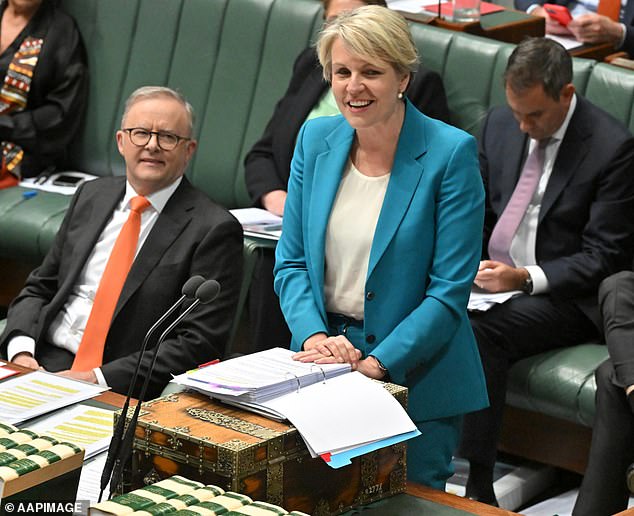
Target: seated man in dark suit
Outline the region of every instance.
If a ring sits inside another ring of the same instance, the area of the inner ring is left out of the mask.
[[[170,379],[170,373],[179,373],[223,354],[237,303],[242,267],[242,230],[235,218],[191,185],[183,175],[198,143],[192,138],[192,107],[179,93],[164,87],[146,87],[136,90],[127,101],[120,130],[116,134],[118,148],[126,163],[126,176],[102,178],[82,185],[72,200],[54,243],[41,265],[31,273],[24,288],[10,306],[5,331],[0,337],[0,353],[18,364],[33,368],[39,367],[81,380],[108,385],[116,392],[126,393],[145,333],[181,295],[182,286],[193,274],[216,280],[221,284],[221,293],[212,303],[200,306],[189,314],[162,344],[146,397],[156,397]],[[153,353],[145,353],[142,371],[147,371]]]
[[[524,291],[485,312],[471,312],[470,318],[482,358],[491,407],[465,416],[461,454],[470,461],[470,475],[466,490],[467,496],[494,503],[492,476],[505,401],[507,372],[513,363],[523,358],[557,347],[574,345],[598,337],[600,324],[597,303],[597,288],[604,277],[631,266],[634,242],[634,139],[622,124],[577,94],[573,85],[571,58],[561,45],[546,38],[532,38],[521,42],[510,56],[504,76],[507,106],[492,109],[484,124],[480,145],[480,161],[486,196],[483,248],[484,258],[475,279],[476,286],[490,292]]]
[[[604,280],[599,291],[599,302],[603,318],[605,338],[610,358],[599,367],[595,374],[597,386],[596,407],[589,460],[572,516],[607,516],[624,511],[627,507],[630,493],[626,481],[626,472],[634,457],[634,272],[624,271]]]
[[[323,71],[313,46],[303,50],[296,59],[291,78],[284,96],[279,100],[262,136],[253,146],[245,158],[245,177],[247,189],[254,204],[278,215],[283,215],[292,158],[296,139],[302,124],[308,119],[324,116],[340,114],[328,83],[323,79]],[[254,349],[259,350],[274,346],[289,346],[291,337],[279,308],[279,302],[272,289],[274,256],[273,250],[265,250],[255,270],[250,292],[249,308]],[[449,123],[449,109],[443,84],[440,75],[420,65],[406,91],[407,97],[424,114]],[[325,21],[331,20],[341,13],[367,5],[387,6],[385,0],[322,0]]]
[[[620,0],[600,0],[597,5],[597,1],[551,0],[515,0],[515,7],[520,10],[524,10],[533,15],[546,18],[546,33],[565,36],[572,36],[581,42],[590,44],[609,43],[614,45],[615,50],[622,50],[634,57],[634,2],[627,2],[623,7]],[[567,7],[574,19],[566,26],[562,25],[548,14],[543,6],[545,3],[555,4]]]

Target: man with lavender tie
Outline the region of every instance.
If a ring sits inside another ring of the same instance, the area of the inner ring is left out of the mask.
[[[486,192],[486,207],[482,261],[474,283],[489,293],[519,290],[523,293],[485,312],[471,312],[470,318],[479,348],[486,376],[491,407],[465,416],[460,455],[470,461],[470,474],[465,495],[494,505],[493,470],[506,393],[506,379],[509,367],[518,360],[553,348],[573,345],[598,337],[601,328],[597,303],[597,290],[601,281],[614,272],[631,268],[634,250],[634,140],[626,127],[576,93],[572,80],[572,62],[564,47],[544,37],[522,41],[510,56],[504,76],[508,107],[493,108],[485,121],[480,144],[480,165]]]

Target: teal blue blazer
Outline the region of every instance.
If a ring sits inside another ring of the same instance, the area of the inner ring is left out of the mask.
[[[461,130],[423,115],[408,101],[390,178],[373,239],[365,285],[364,322],[365,346],[362,353],[375,355],[387,368],[393,382],[409,387],[409,413],[416,422],[463,414],[488,406],[484,374],[466,310],[470,289],[480,259],[484,208],[484,195],[474,138]],[[275,289],[280,297],[281,307],[293,336],[292,349],[299,350],[306,339],[315,333],[328,331],[323,285],[325,234],[329,216],[350,151],[355,132],[342,115],[315,119],[306,123],[300,131],[292,163],[281,238],[276,248]]]

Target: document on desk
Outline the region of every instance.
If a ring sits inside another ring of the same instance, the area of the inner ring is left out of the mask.
[[[274,240],[280,240],[282,229],[282,217],[279,216],[260,208],[245,208],[241,209],[234,209],[230,211],[238,220],[241,224],[245,235]]]
[[[30,429],[53,437],[60,441],[68,441],[82,446],[85,450],[84,461],[107,449],[113,434],[114,411],[87,405],[79,404],[57,412],[36,422],[29,426]]]
[[[417,431],[416,427],[400,404],[382,385],[356,371],[305,387],[300,390],[262,403],[264,405],[286,415],[289,420],[298,430],[315,454],[320,455],[328,453],[334,454],[402,434]]]
[[[0,412],[3,422],[14,424],[20,423],[27,420],[96,396],[108,389],[98,385],[74,380],[43,371],[34,371],[30,373],[6,380],[0,384]]]

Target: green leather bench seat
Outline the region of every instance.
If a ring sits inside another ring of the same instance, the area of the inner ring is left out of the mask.
[[[592,426],[595,412],[595,397],[596,385],[593,372],[608,356],[607,347],[602,344],[593,344],[589,343],[567,348],[563,348],[543,353],[520,361],[512,367],[507,395],[507,403],[518,408],[542,413],[586,426]]]
[[[260,136],[277,100],[286,88],[295,56],[307,46],[322,23],[319,0],[81,0],[62,0],[62,5],[76,18],[87,48],[91,78],[87,112],[81,135],[71,150],[69,168],[99,175],[124,174],[123,164],[116,147],[114,133],[119,126],[124,102],[133,89],[146,84],[160,84],[178,88],[192,103],[197,113],[194,132],[200,143],[187,175],[193,182],[215,200],[230,208],[247,206],[249,202],[244,183],[242,159],[254,141]],[[488,108],[505,103],[502,74],[513,45],[415,23],[411,29],[425,65],[441,74],[444,80],[453,123],[477,136]],[[590,344],[543,354],[520,362],[511,370],[508,402],[514,406],[540,412],[585,425],[591,425],[594,407],[594,369],[607,355],[604,345]],[[27,200],[21,188],[0,191],[0,257],[38,264],[50,246],[70,198],[41,192]],[[586,60],[574,59],[574,83],[580,92],[634,129],[634,72]],[[255,260],[260,250],[255,243],[245,242],[246,260]]]

